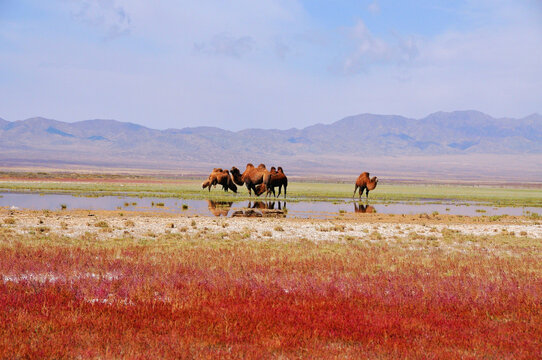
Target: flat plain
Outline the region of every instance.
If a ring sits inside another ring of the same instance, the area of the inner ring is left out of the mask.
[[[0,358],[373,358],[384,359],[411,358],[539,358],[542,352],[542,218],[536,213],[520,216],[457,216],[441,214],[392,215],[375,213],[340,215],[333,219],[257,218],[226,218],[150,212],[83,210],[33,210],[2,208],[0,214]],[[519,188],[403,185],[380,185],[370,196],[379,201],[424,198],[458,199],[515,205],[537,205],[541,195],[538,189]],[[166,182],[134,184],[129,182],[78,183],[19,180],[1,183],[0,187],[24,191],[68,191],[89,194],[106,193],[179,194],[206,197],[194,180],[183,184]],[[294,197],[328,201],[350,195],[350,184],[293,183],[290,192]]]
[[[210,192],[201,188],[202,179],[197,180],[191,179],[127,178],[90,177],[77,179],[60,177],[45,178],[19,177],[0,177],[0,190],[24,192],[55,193],[77,194],[83,196],[104,196],[108,195],[121,196],[156,197],[173,197],[191,199],[211,199],[228,201],[235,200],[249,200],[254,198],[249,197],[246,188],[240,186],[237,194],[222,192],[219,187],[215,188]],[[370,192],[370,199],[378,201],[400,201],[404,200],[413,201],[422,199],[441,200],[453,200],[475,202],[485,202],[497,205],[516,206],[533,206],[542,207],[542,185],[538,183],[532,183],[517,185],[494,185],[436,184],[410,184],[390,183],[380,180],[377,190]],[[317,201],[334,201],[338,199],[351,199],[353,194],[353,180],[347,183],[339,182],[289,181],[288,189],[288,201],[298,201],[302,200]]]

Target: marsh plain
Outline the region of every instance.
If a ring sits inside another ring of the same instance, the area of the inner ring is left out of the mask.
[[[285,206],[276,202],[274,208],[256,207],[243,188],[237,195],[199,189],[197,180],[178,181],[113,179],[74,181],[55,179],[4,179],[1,184],[0,235],[0,307],[1,357],[59,358],[63,357],[104,358],[160,357],[165,358],[425,358],[535,358],[542,351],[542,218],[537,211],[542,197],[538,188],[528,187],[386,184],[371,193],[369,201],[351,201],[351,184],[293,182]],[[56,195],[98,203],[103,198],[112,200],[113,208],[74,206]],[[296,205],[335,206],[334,211],[296,213]],[[405,203],[421,207],[421,211],[385,213],[385,209]],[[423,206],[458,207],[473,210],[470,216],[432,209]],[[31,196],[27,205],[11,203],[11,196]],[[495,209],[519,210],[517,214],[486,212]],[[248,212],[253,216],[231,216],[234,211]],[[40,205],[39,200],[50,201],[51,208]],[[211,201],[215,203],[215,214],[208,208]],[[196,210],[200,201],[204,210]]]

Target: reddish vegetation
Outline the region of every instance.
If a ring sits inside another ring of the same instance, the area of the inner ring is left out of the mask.
[[[133,246],[122,248],[86,248],[63,246],[48,248],[19,245],[0,249],[0,272],[6,277],[0,284],[0,358],[117,358],[121,357],[166,358],[258,358],[276,356],[319,358],[352,357],[391,358],[538,358],[542,350],[542,280],[527,269],[540,269],[534,258],[519,259],[463,254],[422,256],[420,252],[379,247],[257,244],[207,245],[198,242],[172,249],[170,241],[159,246]]]

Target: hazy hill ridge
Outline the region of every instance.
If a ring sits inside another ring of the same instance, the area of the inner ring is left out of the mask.
[[[336,157],[414,156],[464,154],[542,154],[542,115],[534,114],[521,119],[505,118],[495,118],[477,111],[436,112],[421,119],[413,119],[400,116],[364,114],[347,117],[331,124],[317,124],[301,129],[276,130],[248,129],[235,132],[213,127],[195,127],[179,129],[156,130],[135,124],[108,120],[89,120],[70,123],[41,118],[34,118],[10,122],[0,118],[0,160],[57,161],[89,163],[130,164],[190,163],[194,162],[225,163],[287,158],[304,155],[308,162],[319,161],[327,156]]]

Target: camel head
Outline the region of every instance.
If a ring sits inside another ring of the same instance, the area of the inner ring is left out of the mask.
[[[246,168],[246,169],[250,169],[254,168],[254,165],[251,163],[247,163]]]
[[[244,185],[244,182],[242,178],[242,174],[241,174],[239,169],[235,167],[232,167],[230,171],[230,177],[233,182],[237,185],[241,186]]]
[[[259,163],[258,169],[266,170],[266,166],[265,165],[261,163],[260,165]]]
[[[367,184],[367,188],[368,190],[372,190],[376,188],[378,182],[378,178],[377,177],[373,177]]]
[[[202,183],[202,189],[204,189],[210,186],[211,186],[210,180],[208,179],[206,180]]]

